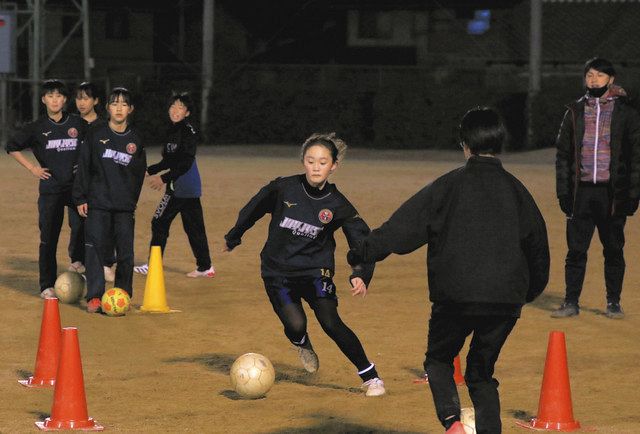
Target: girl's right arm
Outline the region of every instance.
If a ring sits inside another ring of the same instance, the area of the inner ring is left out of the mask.
[[[40,179],[47,179],[51,177],[51,175],[47,168],[43,168],[38,165],[33,163],[26,158],[21,151],[13,151],[8,153],[20,164],[36,177]]]
[[[245,232],[249,229],[262,217],[267,213],[272,213],[277,203],[278,191],[278,178],[264,187],[240,210],[238,218],[235,225],[225,236],[227,251],[229,251],[241,244],[241,238]]]
[[[31,123],[26,125],[12,137],[6,145],[6,151],[20,164],[36,177],[40,179],[47,179],[51,176],[47,168],[43,168],[39,164],[33,163],[20,152],[32,146],[35,141],[33,135],[34,137],[35,122]]]

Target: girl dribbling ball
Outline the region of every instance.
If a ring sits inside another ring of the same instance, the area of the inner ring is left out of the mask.
[[[240,212],[236,224],[226,235],[225,251],[231,251],[240,244],[242,235],[267,213],[271,214],[268,237],[261,254],[261,273],[269,299],[284,328],[285,335],[297,349],[304,368],[311,374],[319,369],[319,360],[311,344],[307,331],[307,318],[302,305],[302,299],[309,304],[323,329],[356,367],[367,396],[379,396],[385,394],[384,383],[379,377],[374,364],[369,361],[358,338],[352,330],[345,325],[338,314],[336,288],[333,279],[334,273],[335,231],[342,228],[350,247],[366,236],[370,229],[351,204],[327,178],[336,170],[346,150],[345,142],[332,134],[313,134],[303,143],[301,155],[305,173],[276,179],[261,189]],[[374,270],[373,264],[359,264],[354,267],[350,279],[352,295],[365,295]]]

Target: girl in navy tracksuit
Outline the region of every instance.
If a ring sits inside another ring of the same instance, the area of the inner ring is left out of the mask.
[[[144,179],[146,168],[146,157],[141,138],[137,131],[129,126],[128,119],[133,110],[130,92],[124,88],[114,88],[109,97],[107,107],[110,122],[97,125],[90,130],[82,147],[77,175],[73,187],[73,197],[80,215],[86,218],[85,226],[87,283],[87,311],[92,313],[100,311],[101,300],[105,287],[105,281],[103,269],[105,246],[112,230],[115,240],[117,263],[115,285],[133,295],[132,279],[134,251],[134,214]]]
[[[304,368],[309,372],[315,372],[319,366],[319,360],[311,344],[307,331],[307,319],[302,306],[302,298],[310,305],[323,329],[357,368],[367,396],[379,396],[385,394],[384,383],[379,378],[374,364],[369,361],[357,336],[342,321],[337,312],[336,288],[333,281],[334,271],[335,231],[341,227],[351,247],[369,233],[369,228],[349,201],[327,179],[336,168],[346,145],[333,134],[313,134],[302,146],[302,158],[305,174],[277,178],[261,189],[240,212],[236,225],[225,235],[227,252],[241,244],[242,235],[267,213],[272,214],[268,237],[261,254],[261,271],[267,294],[275,312],[283,324],[285,334],[298,349]],[[356,264],[350,277],[353,295],[365,295],[374,270],[373,264]]]
[[[75,104],[79,114],[89,125],[97,125],[106,120],[98,112],[98,107],[100,103],[100,93],[97,87],[94,83],[85,81],[79,84],[75,91]],[[113,282],[115,278],[115,273],[112,266],[116,263],[115,254],[115,248],[113,242],[113,235],[110,235],[106,240],[104,256],[104,268],[105,280],[109,282]],[[73,213],[69,210],[69,216],[70,226],[74,216],[78,214],[74,208]],[[84,252],[84,238],[82,238],[82,249]]]
[[[76,115],[67,113],[64,109],[67,98],[66,86],[60,80],[46,80],[42,86],[41,99],[46,108],[46,115],[25,126],[12,137],[6,145],[6,150],[11,156],[40,180],[38,204],[40,239],[39,255],[40,287],[40,295],[44,298],[54,297],[53,287],[57,276],[56,250],[63,221],[65,207],[69,208],[69,225],[71,230],[69,246],[69,255],[71,259],[70,271],[84,272],[85,253],[84,246],[84,231],[82,219],[78,216],[71,197],[71,189],[75,175],[79,151],[86,128],[86,122]],[[22,154],[29,147],[32,151],[37,163],[33,162]]]
[[[149,185],[156,190],[165,189],[165,193],[158,206],[152,219],[152,233],[151,246],[159,246],[164,251],[172,222],[177,215],[181,214],[183,227],[188,237],[191,248],[196,260],[196,269],[188,273],[187,277],[215,277],[215,270],[211,261],[200,198],[201,194],[201,180],[195,158],[199,136],[197,131],[189,121],[189,117],[193,109],[192,99],[187,92],[173,94],[169,101],[169,116],[171,123],[166,134],[166,140],[162,152],[162,161],[148,167],[147,172],[150,176]],[[148,263],[133,268],[137,273],[148,274]]]

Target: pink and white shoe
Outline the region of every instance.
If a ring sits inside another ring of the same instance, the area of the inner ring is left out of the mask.
[[[197,269],[191,272],[186,274],[187,277],[193,278],[204,277],[211,278],[215,277],[216,273],[214,268],[212,265],[208,270],[202,271],[198,271]]]

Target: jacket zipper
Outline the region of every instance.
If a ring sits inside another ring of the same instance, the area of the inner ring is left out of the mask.
[[[599,98],[596,98],[596,123],[595,136],[594,155],[593,159],[594,163],[593,176],[593,183],[596,184],[597,182],[597,174],[598,170],[597,161],[598,152],[599,138],[599,133],[600,111],[600,107]]]

